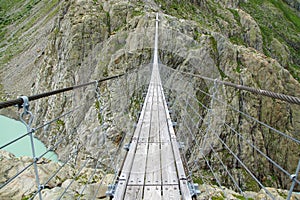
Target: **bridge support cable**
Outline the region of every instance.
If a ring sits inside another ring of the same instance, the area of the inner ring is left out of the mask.
[[[95,84],[97,82],[99,83],[114,79],[115,79],[124,75],[125,74],[121,74],[119,75],[113,76],[100,79],[101,80],[98,80],[83,84],[79,85],[77,85],[65,88],[44,93],[31,96],[28,96],[28,100],[31,101],[32,101],[47,97],[61,93],[69,91],[74,90],[85,87],[91,85]],[[0,102],[0,109],[1,109],[17,105],[22,105],[24,102],[22,98],[17,98],[19,99],[16,99],[4,102]]]
[[[209,145],[211,149],[214,153],[218,159],[219,161],[222,165],[226,172],[229,176],[236,187],[243,196],[244,196],[243,192],[244,193],[233,176],[229,171],[227,167],[223,162],[220,157],[210,143]],[[195,134],[191,131],[190,126],[187,125],[185,116],[183,116],[183,123],[193,139],[194,142],[195,140],[196,145],[198,148],[198,150],[202,151],[201,146],[198,141]],[[185,110],[187,114],[187,115],[194,124],[194,122],[192,118],[191,118],[190,114],[188,114],[187,110]],[[203,120],[202,116],[200,119]],[[203,152],[202,153],[203,155]]]
[[[191,77],[195,77],[212,82],[216,82],[223,85],[228,86],[235,88],[239,90],[243,90],[256,94],[269,97],[276,99],[278,99],[289,103],[294,104],[300,105],[300,98],[288,95],[277,93],[265,90],[254,88],[246,86],[220,80],[207,77],[196,74],[189,73],[181,71],[168,67],[170,70],[175,71],[182,74],[187,75]]]
[[[193,133],[189,124],[187,124],[187,120],[183,114],[182,119],[182,123],[188,131],[196,145],[196,148],[194,149],[198,149],[200,153],[201,153],[205,160],[205,162],[209,164],[210,163],[206,161],[208,161],[196,137],[195,133]],[[229,176],[236,187],[243,196],[244,196],[244,194],[242,190],[233,176],[228,170],[228,169],[210,143],[209,145],[211,149],[214,153],[222,165],[226,172]],[[223,189],[219,179],[215,174],[213,169],[212,166],[209,165],[210,170],[212,170],[212,173],[217,181],[220,188],[221,189],[224,191],[224,189]],[[185,109],[186,117],[187,115],[192,122],[192,124],[196,124],[187,110],[188,109]],[[180,99],[186,102],[186,106],[182,106],[184,107],[191,106],[186,99],[187,98],[182,98]],[[202,116],[199,116],[200,119],[198,120],[203,120]],[[189,148],[187,149],[190,151],[191,151]]]
[[[177,126],[183,125],[190,133],[194,133],[191,129],[199,128],[200,124],[202,127],[199,131],[203,132],[203,126],[204,118],[209,119],[208,114],[212,107],[212,103],[211,103],[210,108],[198,100],[194,93],[189,93],[189,89],[181,89],[174,86],[181,85],[186,82],[185,77],[187,74],[180,75],[177,70],[170,69],[169,71],[165,70],[164,74],[169,80],[165,82],[164,88],[168,89],[174,93],[175,98],[174,102],[171,107],[185,113],[181,117],[179,122]],[[226,127],[239,138],[251,147],[255,151],[276,168],[282,173],[291,178],[293,183],[299,184],[297,177],[298,173],[296,169],[296,175],[291,174],[280,165],[261,150],[254,144],[243,136],[243,134],[238,131],[225,121],[223,121],[223,126]],[[299,144],[299,140],[292,137],[262,122],[249,115],[243,111],[235,108],[217,97],[217,95],[211,94],[205,91],[201,90],[201,88],[197,88],[197,90],[207,96],[213,101],[217,103],[222,103],[219,105],[224,105],[228,109],[232,110],[240,114],[245,118],[247,118],[277,133],[287,139]],[[234,153],[232,149],[227,145],[213,129],[209,131],[214,134],[214,136],[229,152],[243,167],[255,181],[258,185],[264,189],[269,196],[273,196],[270,191],[266,191],[267,189],[255,176],[250,170],[243,162],[238,155]],[[210,148],[221,163],[227,172],[229,172],[224,163],[219,156],[211,144],[208,144]],[[195,105],[200,106],[207,111],[205,115],[200,114],[197,110],[200,108],[194,108]],[[214,79],[211,79],[215,85],[221,85],[221,83]],[[195,102],[190,103],[187,99],[190,99]],[[236,186],[238,185],[236,180],[233,180]],[[204,136],[197,136],[200,138],[198,140]],[[189,119],[185,119],[187,115]],[[239,187],[240,192],[243,191]],[[194,121],[196,117],[198,120]],[[197,139],[195,135],[194,140]],[[294,189],[290,189],[291,192]],[[193,153],[189,150],[192,155]],[[189,114],[192,112],[194,114]],[[194,84],[192,79],[192,83]],[[188,120],[189,122],[185,121]]]
[[[250,142],[249,140],[245,139],[243,135],[239,132],[237,131],[228,124],[224,122],[224,126],[228,127],[228,128],[236,134],[249,145],[256,151],[260,154],[277,168],[282,172],[288,176],[289,177],[292,175],[282,167],[279,164],[264,153],[257,147]],[[199,103],[199,105],[203,106],[203,108],[208,109],[208,107],[207,107],[194,97],[192,96],[188,93],[187,92],[182,90],[183,91],[178,91],[184,93],[191,96],[189,97],[192,98]],[[190,106],[192,110],[193,110],[195,115],[196,115],[203,120],[204,120],[203,118],[199,113],[195,112],[195,110],[191,104]],[[295,179],[293,180],[298,184],[300,184],[299,180]]]
[[[28,135],[33,135],[37,131],[43,128],[47,128],[50,125],[64,117],[68,116],[76,111],[77,111],[85,104],[91,100],[91,99],[84,102],[84,103],[52,120],[49,121],[39,126],[35,129],[33,129],[30,127],[33,120],[33,116],[29,121],[31,121],[27,124],[24,120],[21,119],[26,125],[28,133],[27,133],[0,147],[0,149],[2,149],[18,141]],[[31,166],[36,165],[37,161],[39,160],[48,153],[48,152],[53,151],[63,142],[64,142],[66,138],[70,137],[76,133],[74,131],[70,133],[59,138],[59,134],[58,133],[55,137],[56,142],[53,146],[48,148],[44,153],[37,157],[35,154],[34,147],[33,149],[34,157],[32,162],[23,169],[7,180],[0,186],[0,189],[4,188],[5,186],[11,182],[20,175],[31,167]],[[32,199],[38,194],[39,194],[39,198],[42,199],[41,192],[49,182],[50,180],[54,178],[65,165],[69,162],[72,157],[70,155],[69,158],[65,163],[64,161],[63,165],[43,184],[38,183],[38,187],[37,192],[35,192],[31,198]],[[22,97],[22,98],[25,103],[24,108],[28,109],[28,103],[26,98]],[[22,115],[21,113],[21,117],[25,116],[25,114],[29,113],[32,115],[27,109]],[[31,143],[32,145],[32,141],[31,139]],[[34,171],[37,172],[37,170]]]
[[[246,166],[238,157],[237,155],[232,152],[232,151],[223,141],[216,133],[214,133],[220,141],[226,148],[230,153],[230,154],[234,156],[235,158],[244,168],[258,184],[265,190],[268,195],[274,199],[274,197],[263,185],[252,173]],[[225,192],[218,178],[214,172],[213,168],[212,167],[209,163],[202,149],[200,144],[198,142],[200,152],[203,157],[204,158],[206,163],[216,180],[220,188]],[[196,139],[191,130],[190,131],[190,127],[185,124],[187,123],[182,123],[184,124],[186,128],[194,139],[196,140]],[[214,132],[213,130],[212,132]],[[236,182],[235,180],[234,182]]]

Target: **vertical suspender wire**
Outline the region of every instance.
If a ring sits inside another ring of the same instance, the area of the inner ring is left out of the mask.
[[[293,190],[295,186],[296,182],[295,180],[297,179],[300,169],[300,159],[298,162],[297,170],[296,168],[296,173],[293,175],[291,175],[292,183],[292,184],[289,191],[288,195],[287,200],[290,200]]]
[[[23,102],[24,102],[22,106],[24,110],[22,114],[21,112],[20,118],[21,122],[26,126],[27,130],[27,132],[29,132],[31,146],[32,152],[32,156],[34,161],[33,166],[34,164],[34,169],[36,182],[37,188],[39,192],[39,199],[42,200],[42,196],[40,190],[44,187],[40,185],[38,170],[37,163],[37,159],[34,144],[34,139],[33,137],[34,129],[31,128],[31,124],[32,124],[34,118],[33,114],[29,111],[29,101],[28,97],[24,96],[22,96]],[[29,115],[30,117],[30,118],[27,124],[24,119],[23,120],[24,115]]]
[[[211,144],[209,145],[210,147],[216,155],[218,159],[219,160],[226,171],[227,173],[230,177],[233,182],[242,195],[244,196],[244,194],[242,190],[239,186],[236,181],[232,175],[228,170],[228,169],[224,163],[223,163],[221,159],[217,154],[211,145]],[[192,136],[196,142],[196,144],[198,147],[199,149],[200,147],[200,145],[196,139],[195,135],[193,134]],[[188,114],[189,118],[191,118],[190,114],[189,116]]]

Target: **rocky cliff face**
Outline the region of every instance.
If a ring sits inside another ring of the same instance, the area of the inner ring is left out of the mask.
[[[94,160],[89,166],[94,166],[99,151],[113,150],[120,142],[122,135],[126,135],[125,140],[129,141],[138,109],[142,101],[142,92],[146,88],[151,69],[145,65],[151,62],[153,45],[155,12],[160,11],[160,60],[171,68],[183,71],[285,94],[296,95],[300,93],[299,76],[299,28],[299,17],[294,9],[280,1],[194,1],[124,1],[120,0],[106,1],[99,0],[31,1],[21,1],[15,6],[8,4],[4,15],[10,20],[2,24],[1,34],[6,37],[1,42],[0,72],[1,76],[0,94],[2,99],[14,98],[20,94],[34,94],[96,80],[102,77],[121,73],[136,69],[142,69],[114,82],[100,85],[101,99],[96,101],[94,87],[33,102],[32,108],[36,116],[36,125],[49,120],[77,106],[82,105],[71,117],[65,118],[41,132],[36,135],[49,146],[58,140],[57,136],[70,135],[56,150],[61,160],[65,160],[69,152],[81,149],[76,161],[78,165],[90,157]],[[164,81],[170,90],[170,97],[180,94],[180,87],[184,86],[207,106],[212,105],[212,112],[208,113],[201,107],[197,108],[204,119],[195,130],[206,130],[208,121],[212,129],[229,145],[250,168],[261,181],[268,186],[286,188],[291,183],[264,160],[234,133],[224,126],[224,122],[232,124],[265,153],[290,171],[294,171],[298,160],[298,146],[274,135],[257,123],[253,123],[237,113],[229,109],[228,105],[250,114],[277,129],[294,136],[300,128],[300,113],[297,106],[219,86],[215,91],[226,104],[221,104],[201,95],[199,91],[204,88],[206,92],[214,90],[213,84],[199,79],[194,79],[189,86],[178,84],[176,76],[166,69]],[[209,141],[217,150],[219,155],[239,181],[242,188],[246,190],[258,190],[258,185],[252,182],[235,159],[231,158],[220,143],[214,145],[215,135],[208,131]],[[189,163],[196,176],[208,170],[205,164],[190,164],[203,156],[199,154],[191,155],[186,151]],[[210,159],[215,169],[221,168],[208,145],[203,144],[204,152]],[[179,133],[185,133],[182,116],[173,116],[178,122]],[[186,112],[180,104],[171,107],[175,113],[182,114]],[[218,173],[222,180],[222,184],[230,186],[230,182],[220,169]],[[199,131],[198,143],[202,144],[204,139]],[[192,138],[188,138],[185,142],[189,145]],[[107,156],[104,166],[110,163]],[[204,179],[211,180],[211,173]],[[288,3],[297,9],[296,3]],[[271,179],[275,173],[277,178]]]

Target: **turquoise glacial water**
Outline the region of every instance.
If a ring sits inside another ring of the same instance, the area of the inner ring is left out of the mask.
[[[3,116],[0,115],[0,147],[13,140],[27,133],[27,130],[24,124],[23,124],[19,121]],[[25,137],[14,143],[4,148],[4,150],[8,151],[12,153],[17,157],[23,156],[27,156],[32,157],[32,153],[30,140],[30,136],[25,136]],[[36,138],[34,138],[34,143],[36,155],[36,157],[38,157],[48,150],[47,149],[46,147],[41,141]],[[48,152],[44,157],[53,161],[58,161],[57,155],[53,152]]]

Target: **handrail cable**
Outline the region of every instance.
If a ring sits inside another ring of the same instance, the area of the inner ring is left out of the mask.
[[[223,85],[229,86],[237,89],[242,90],[249,91],[249,92],[261,95],[266,96],[277,99],[285,101],[289,103],[296,104],[300,105],[300,98],[292,96],[279,93],[272,92],[267,90],[258,89],[246,86],[233,83],[225,81],[222,81],[220,80],[207,77],[196,74],[185,72],[171,68],[172,67],[164,66],[174,71],[191,76],[200,78],[206,80],[219,83]]]
[[[80,88],[85,87],[89,85],[95,84],[95,82],[102,82],[120,77],[124,75],[124,73],[122,74],[103,78],[97,81],[94,81],[78,85],[64,88],[47,92],[44,93],[31,96],[28,96],[28,100],[31,101],[46,97],[61,93]],[[21,105],[24,103],[22,98],[17,98],[19,99],[9,100],[11,101],[0,102],[0,109],[7,108],[5,107],[10,107],[16,105]]]
[[[223,100],[217,99],[219,98],[212,97],[212,95],[202,90],[198,90],[202,93],[205,94],[210,97],[225,105],[229,107],[233,110],[239,113],[256,122],[281,135],[299,144],[300,144],[300,140],[297,139],[284,133],[277,129],[272,127],[273,126],[268,125],[265,123],[260,121],[249,115],[248,114],[238,110],[232,106],[227,104],[228,103],[221,101]],[[178,91],[183,92],[189,95],[190,95],[187,91],[183,90],[175,90]],[[193,96],[190,96],[195,99],[199,102],[200,101]],[[172,89],[171,87],[170,89]]]

